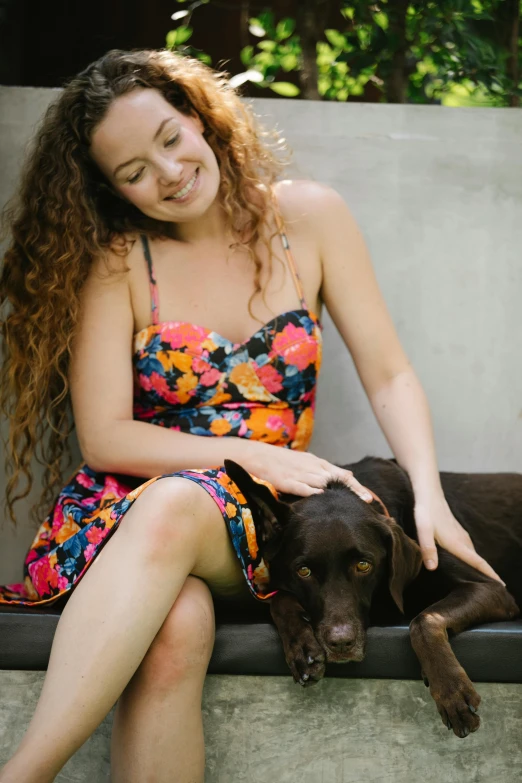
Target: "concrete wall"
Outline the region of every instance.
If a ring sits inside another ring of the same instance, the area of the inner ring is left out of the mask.
[[[505,109],[450,109],[441,107],[341,104],[259,99],[254,108],[268,125],[277,124],[294,150],[293,175],[324,181],[340,190],[358,220],[371,250],[378,278],[403,343],[419,375],[431,403],[441,469],[487,471],[522,470],[522,266],[519,255],[522,244],[522,111]],[[317,426],[311,450],[334,461],[348,461],[370,453],[387,456],[390,452],[377,426],[348,354],[330,321],[325,319],[325,364],[319,387]],[[36,122],[57,91],[26,88],[0,88],[0,203],[15,189],[22,152]],[[20,579],[22,557],[35,531],[25,524],[15,534],[6,523],[0,530],[0,584]]]

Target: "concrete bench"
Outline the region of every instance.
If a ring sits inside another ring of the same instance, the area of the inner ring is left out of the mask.
[[[522,271],[518,253],[522,242],[521,111],[351,104],[344,105],[261,99],[254,107],[269,125],[277,122],[295,151],[294,175],[329,182],[345,196],[368,240],[378,277],[402,341],[431,401],[440,466],[445,470],[522,471],[522,389],[520,307]],[[219,606],[216,642],[203,697],[209,783],[264,782],[271,778],[281,783],[328,783],[424,781],[510,783],[522,779],[522,621],[473,628],[452,640],[456,653],[483,697],[481,730],[462,742],[444,729],[423,683],[405,625],[370,629],[367,658],[360,664],[331,666],[323,683],[304,691],[291,681],[267,607],[252,601],[252,606],[238,612]],[[0,609],[0,766],[18,744],[39,695],[60,608]],[[390,455],[338,334],[326,316],[324,366],[319,386],[317,426],[311,450],[335,462],[348,462],[367,454]],[[0,142],[4,164],[0,201],[4,201],[15,187],[23,145],[55,91],[44,89],[0,88]],[[65,768],[57,781],[108,781],[111,713]],[[29,503],[19,511],[22,524],[16,532],[6,523],[0,531],[0,583],[20,581],[23,556],[35,532],[26,519]],[[72,451],[79,462],[76,442]]]

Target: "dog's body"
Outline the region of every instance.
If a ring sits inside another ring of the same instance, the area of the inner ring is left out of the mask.
[[[386,517],[379,502],[367,504],[340,482],[329,483],[323,493],[306,498],[275,499],[266,487],[257,483],[240,466],[226,460],[227,471],[247,499],[252,510],[263,555],[270,569],[271,588],[279,590],[271,601],[271,613],[283,641],[287,661],[295,680],[306,686],[323,677],[325,662],[363,659],[367,626],[393,622],[397,608],[411,620],[411,639],[423,673],[444,723],[462,738],[479,727],[477,709],[480,699],[448,643],[448,631],[457,632],[484,622],[513,619],[522,605],[522,474],[469,474],[441,473],[442,486],[452,512],[471,537],[475,547],[506,583],[506,588],[439,547],[439,567],[434,571],[425,570],[416,540],[413,491],[407,474],[393,461],[369,458],[344,466],[379,497],[391,516]]]

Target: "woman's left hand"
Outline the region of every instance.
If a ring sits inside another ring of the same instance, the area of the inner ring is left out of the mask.
[[[468,533],[464,529],[453,515],[443,493],[439,492],[428,498],[417,498],[415,506],[415,518],[419,542],[425,567],[429,570],[434,570],[438,564],[438,558],[435,542],[454,555],[486,575],[503,583],[499,576],[483,558],[479,556]]]

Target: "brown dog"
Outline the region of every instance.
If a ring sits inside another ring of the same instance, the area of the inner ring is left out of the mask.
[[[393,621],[394,604],[411,619],[411,641],[442,720],[460,738],[478,729],[480,721],[477,711],[480,698],[454,654],[448,640],[448,630],[456,633],[479,623],[512,619],[519,614],[517,603],[522,604],[522,474],[469,474],[441,473],[442,486],[452,512],[471,536],[475,547],[507,584],[507,589],[439,547],[439,567],[434,571],[425,570],[416,538],[413,491],[407,474],[392,460],[366,458],[357,463],[343,466],[380,498],[391,516],[385,516],[379,502],[365,503],[342,482],[329,482],[323,493],[300,499],[289,496],[277,501],[266,487],[254,481],[243,468],[230,460],[225,461],[227,473],[243,493],[252,511],[261,550],[270,570],[270,587],[279,592],[270,600],[271,613],[282,640],[286,659],[295,680],[305,686],[322,679],[326,662],[361,661],[365,654],[366,628],[377,619]]]

